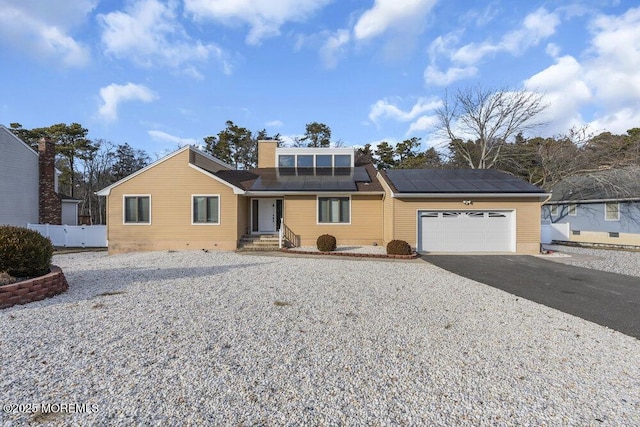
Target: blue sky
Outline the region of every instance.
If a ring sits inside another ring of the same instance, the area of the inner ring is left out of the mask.
[[[330,125],[334,140],[356,146],[383,141],[396,142],[414,136],[423,138],[423,148],[437,144],[435,112],[445,92],[479,84],[485,87],[540,91],[546,98],[545,125],[537,133],[545,136],[566,133],[571,127],[588,125],[591,132],[610,131],[618,134],[640,125],[640,7],[636,1],[594,0],[560,1],[330,0],[190,0],[178,1],[0,0],[0,80],[3,84],[0,100],[0,124],[19,122],[27,129],[77,121],[90,130],[89,138],[129,144],[157,155],[220,132],[228,119],[255,132],[264,128],[271,134],[279,133],[287,140],[304,133],[305,123],[316,121]]]

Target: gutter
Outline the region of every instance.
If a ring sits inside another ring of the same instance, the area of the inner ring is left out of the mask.
[[[444,198],[524,198],[522,197],[531,198],[535,197],[541,200],[545,199],[547,200],[551,197],[551,193],[397,193],[395,192],[391,194],[393,198],[427,198],[431,199]]]
[[[595,199],[573,200],[565,200],[546,202],[545,203],[550,205],[571,204],[575,204],[580,203],[584,204],[593,203],[599,203],[622,202],[640,202],[640,198],[615,198],[611,199]]]
[[[337,191],[315,190],[309,191],[246,191],[245,195],[258,197],[259,196],[274,196],[279,197],[291,195],[321,195],[325,194],[336,195],[382,195],[386,193],[383,191],[370,192],[360,191]]]

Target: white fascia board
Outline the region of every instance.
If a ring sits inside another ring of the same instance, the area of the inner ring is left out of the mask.
[[[72,203],[79,204],[83,201],[80,200],[74,199],[61,199],[61,202],[66,203]]]
[[[190,163],[189,162],[189,166],[195,170],[204,174],[220,183],[225,185],[233,190],[234,194],[243,195],[247,193],[242,189],[232,184],[209,172]]]
[[[601,203],[622,202],[640,202],[640,198],[613,198],[609,199],[593,199],[575,200],[571,200],[549,201],[545,203],[548,205],[575,204]]]
[[[276,147],[276,155],[295,155],[293,154],[302,155],[333,154],[341,155],[340,154],[355,154],[355,148],[351,147],[341,147],[337,148],[325,147]]]
[[[112,189],[129,180],[139,175],[169,159],[191,148],[189,145],[187,145],[171,153],[166,156],[159,159],[143,168],[105,188],[94,193],[99,196],[109,196]]]
[[[342,196],[365,195],[381,195],[385,192],[371,192],[357,191],[353,192],[335,191],[247,191],[245,195],[249,196],[260,197],[258,196],[279,197],[287,196],[306,195],[306,196],[313,195],[322,197],[325,196]]]
[[[537,198],[541,200],[549,199],[550,194],[546,193],[392,193],[392,198],[429,198],[433,199],[442,198],[524,198],[522,197],[531,198]]]

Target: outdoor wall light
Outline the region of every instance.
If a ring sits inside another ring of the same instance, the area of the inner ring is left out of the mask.
[[[464,200],[461,202],[465,205],[470,205],[474,203],[470,200]]]

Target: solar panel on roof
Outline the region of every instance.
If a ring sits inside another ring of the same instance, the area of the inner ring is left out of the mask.
[[[355,175],[352,171],[348,169],[349,173],[344,175],[325,174],[311,174],[308,167],[301,171],[297,171],[288,167],[286,170],[279,170],[275,169],[262,171],[260,177],[255,181],[251,187],[251,191],[353,191],[357,190]]]
[[[497,170],[468,170],[464,169],[452,170],[416,169],[412,170],[387,170],[387,175],[399,192],[414,193],[515,193],[521,192],[534,193],[541,193],[542,190],[518,178]]]

